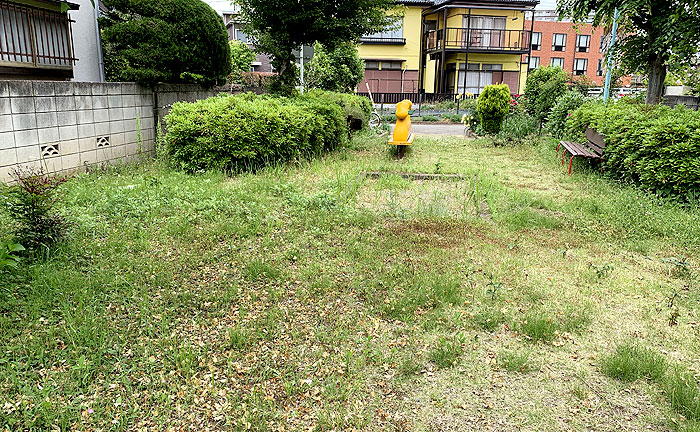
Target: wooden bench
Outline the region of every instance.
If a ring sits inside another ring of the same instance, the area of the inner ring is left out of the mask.
[[[601,173],[603,172],[602,159],[605,147],[605,137],[593,129],[587,127],[585,131],[585,136],[588,142],[584,144],[568,141],[560,141],[557,147],[557,153],[558,155],[560,146],[564,147],[562,158],[562,165],[563,165],[568,151],[571,155],[569,165],[569,174],[571,174],[572,168],[572,161],[576,156],[584,157],[601,161]]]

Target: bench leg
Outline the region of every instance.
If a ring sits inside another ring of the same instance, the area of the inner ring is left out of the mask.
[[[563,149],[562,156],[562,160],[561,164],[563,167],[564,163],[564,162],[566,154],[566,149]]]
[[[558,155],[561,143],[558,143],[556,151],[557,151],[557,155]]]
[[[571,174],[572,170],[572,162],[575,156],[573,156],[570,158],[569,169],[569,174]]]

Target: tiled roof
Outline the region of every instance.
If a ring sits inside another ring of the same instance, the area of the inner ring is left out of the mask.
[[[464,3],[468,4],[473,2],[457,2],[454,0],[396,0],[396,2],[402,4],[406,5],[427,6],[436,6],[454,2],[457,3]],[[539,4],[539,0],[476,0],[472,3],[483,4],[490,4],[488,3],[501,4],[535,5]]]

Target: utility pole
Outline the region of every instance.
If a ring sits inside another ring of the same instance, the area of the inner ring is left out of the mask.
[[[304,82],[305,84],[304,77],[304,46],[302,43],[300,51],[300,64],[301,62],[300,69],[300,77],[301,85],[300,89],[302,95],[304,92]]]
[[[614,65],[612,56],[613,52],[613,48],[616,40],[618,25],[619,13],[619,9],[616,8],[614,14],[613,23],[610,46],[608,48],[608,54],[606,75],[604,89],[603,99],[604,103],[608,101],[610,94],[610,90],[612,75],[612,70]]]

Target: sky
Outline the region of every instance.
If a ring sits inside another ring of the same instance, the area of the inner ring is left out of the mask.
[[[203,0],[212,6],[216,11],[228,10],[231,8],[230,4],[231,4],[230,0]],[[540,3],[537,8],[540,9],[556,9],[556,0],[540,0]]]

